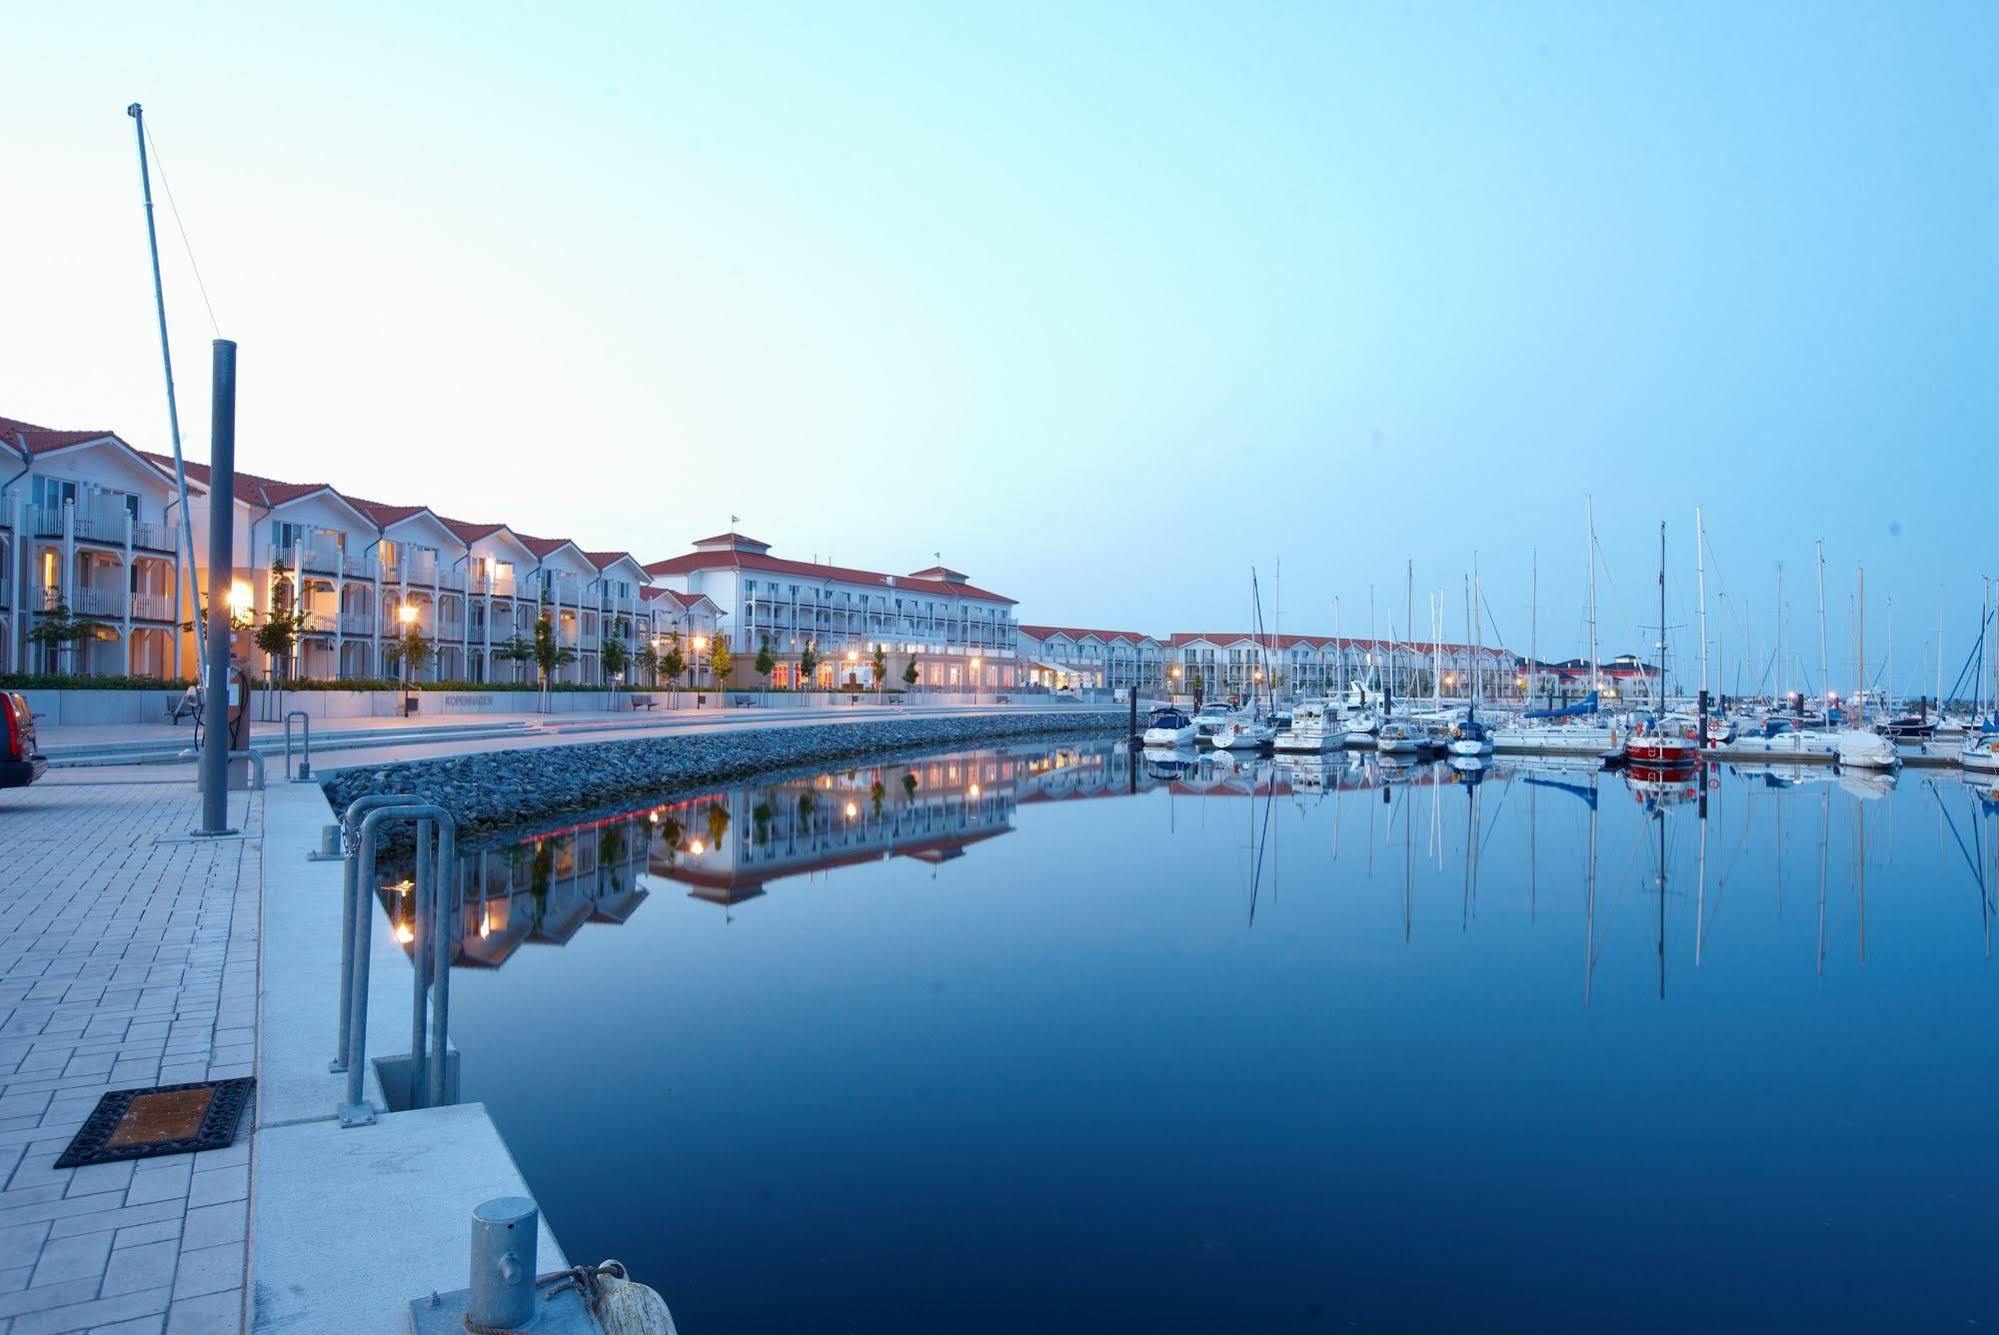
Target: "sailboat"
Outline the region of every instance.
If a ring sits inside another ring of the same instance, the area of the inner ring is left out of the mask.
[[[1277,730],[1263,712],[1264,694],[1268,688],[1269,666],[1261,661],[1252,681],[1251,697],[1248,709],[1234,713],[1214,730],[1211,743],[1220,750],[1241,751],[1258,751],[1273,744]],[[1252,573],[1253,614],[1260,661],[1267,656],[1261,615],[1260,594],[1254,569]]]
[[[1659,610],[1659,694],[1654,712],[1639,723],[1624,743],[1624,756],[1629,763],[1649,771],[1677,772],[1693,768],[1699,760],[1699,744],[1695,735],[1696,729],[1667,714],[1665,708],[1666,659],[1666,599],[1665,588],[1666,525],[1660,524]]]
[[[1464,717],[1453,722],[1449,729],[1447,749],[1452,757],[1479,757],[1492,754],[1493,744],[1489,731],[1476,718],[1482,692],[1481,681],[1484,674],[1475,667],[1471,673],[1469,704]],[[1475,629],[1482,631],[1482,589],[1479,596],[1480,607],[1475,628],[1469,585],[1466,624],[1469,652],[1480,652],[1476,646],[1482,645],[1482,634],[1473,634]]]

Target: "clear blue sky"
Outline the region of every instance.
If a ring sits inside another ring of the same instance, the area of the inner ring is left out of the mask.
[[[1911,691],[1946,592],[1954,670],[1994,558],[1991,482],[1999,341],[1999,7],[1902,1],[1882,4],[997,5],[284,7],[39,6],[8,17],[0,223],[0,413],[166,441],[127,101],[145,102],[225,333],[242,342],[242,465],[661,557],[736,515],[785,554],[912,570],[932,553],[1022,600],[1026,619],[1170,630],[1246,622],[1248,566],[1283,559],[1285,628],[1364,630],[1369,584],[1400,625],[1404,558],[1415,557],[1419,631],[1428,588],[1447,588],[1454,629],[1474,548],[1507,643],[1526,648],[1529,550],[1540,548],[1542,650],[1580,648],[1584,492],[1594,492],[1607,560],[1605,652],[1646,644],[1658,519],[1672,523],[1675,623],[1691,609],[1693,507],[1705,504],[1726,590],[1769,652],[1775,562],[1787,562],[1793,642],[1814,635],[1810,543],[1827,538],[1835,659],[1846,650],[1855,563],[1868,563],[1870,651],[1885,647],[1887,595],[1896,597],[1898,670]],[[207,320],[164,208],[169,290],[191,453],[205,453]]]

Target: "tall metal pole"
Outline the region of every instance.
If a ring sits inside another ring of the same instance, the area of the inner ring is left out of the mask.
[[[1594,696],[1600,689],[1598,661],[1596,584],[1595,579],[1596,549],[1593,521],[1593,496],[1586,498],[1588,517],[1588,558],[1587,562],[1588,582],[1589,666],[1590,691]]]
[[[1831,687],[1828,661],[1824,588],[1824,568],[1823,545],[1822,539],[1816,545],[1819,628],[1819,653],[1821,706],[1828,727],[1831,722],[1830,712],[1834,694]]]
[[[135,121],[145,214],[165,382],[171,441],[179,506],[181,535],[192,622],[198,625],[202,605],[200,599],[176,398],[159,260],[142,109],[139,103],[128,105],[128,115]]]
[[[203,807],[200,835],[218,835],[231,832],[227,829],[229,728],[230,652],[231,630],[226,592],[233,578],[233,473],[236,383],[236,343],[218,338],[213,345],[210,465],[209,582],[206,629],[206,677],[204,695],[204,739],[201,760]]]

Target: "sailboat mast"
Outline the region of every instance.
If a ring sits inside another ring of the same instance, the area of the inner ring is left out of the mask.
[[[1826,630],[1826,614],[1824,590],[1824,568],[1823,543],[1821,539],[1816,545],[1818,598],[1820,689],[1823,706],[1829,710],[1833,699],[1829,676]],[[1830,722],[1829,714],[1826,721]]]
[[[1865,707],[1864,698],[1866,691],[1865,664],[1865,587],[1864,564],[1858,566],[1856,625],[1856,677],[1855,708],[1864,714]]]
[[[1784,658],[1783,634],[1785,615],[1785,606],[1783,596],[1783,564],[1780,560],[1777,564],[1777,618],[1776,641],[1777,684],[1788,700],[1789,686],[1788,665]]]
[[[1538,653],[1538,550],[1534,549],[1530,556],[1530,661],[1534,666],[1532,671],[1538,677],[1539,666]],[[1523,700],[1528,695],[1527,688],[1522,689]]]
[[[1704,519],[1701,507],[1696,507],[1697,552],[1697,572],[1700,648],[1700,690],[1704,696],[1709,689],[1709,670],[1707,608],[1705,593],[1705,552]]]
[[[127,107],[128,115],[135,121],[142,189],[164,376],[178,505],[181,546],[184,553],[191,619],[198,628],[207,622],[201,601],[180,430],[160,267],[142,107],[136,102]]]
[[[1587,530],[1588,614],[1589,642],[1589,677],[1591,694],[1595,695],[1599,690],[1598,644],[1597,639],[1597,600],[1595,575],[1596,553],[1593,519],[1593,497],[1586,497],[1588,519]]]
[[[1659,661],[1658,706],[1662,715],[1666,709],[1666,583],[1665,572],[1666,550],[1666,521],[1660,521],[1660,561],[1658,578],[1659,594]]]

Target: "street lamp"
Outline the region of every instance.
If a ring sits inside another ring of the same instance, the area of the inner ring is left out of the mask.
[[[706,636],[697,635],[692,638],[692,645],[695,652],[695,660],[693,666],[695,674],[697,689],[699,685],[699,674],[701,669],[700,656],[708,647],[708,640]]]
[[[415,712],[416,701],[411,685],[410,645],[418,617],[418,608],[406,602],[398,608],[398,619],[403,627],[401,661],[402,674],[405,688],[404,712],[406,717]]]
[[[970,684],[972,690],[975,694],[979,686],[978,676],[983,660],[977,656],[970,659],[970,666],[972,677]]]

